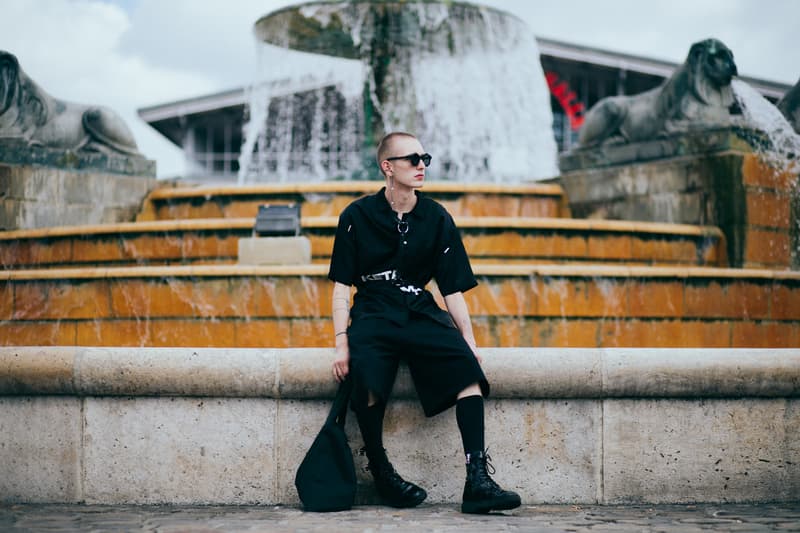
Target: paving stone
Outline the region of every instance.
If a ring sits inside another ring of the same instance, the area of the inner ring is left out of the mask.
[[[335,513],[306,513],[295,507],[217,506],[120,506],[78,505],[0,505],[0,531],[11,533],[23,532],[120,531],[173,533],[190,531],[194,533],[263,531],[278,532],[309,532],[348,531],[381,532],[432,531],[468,533],[489,531],[588,532],[612,531],[616,532],[655,531],[697,532],[718,531],[800,531],[800,502],[782,504],[752,505],[738,504],[710,505],[608,506],[545,505],[524,506],[514,511],[489,515],[463,515],[456,505],[424,505],[418,508],[401,510],[378,506],[359,506],[350,511]]]

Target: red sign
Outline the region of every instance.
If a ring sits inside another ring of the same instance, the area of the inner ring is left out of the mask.
[[[559,103],[563,109],[570,122],[570,125],[573,130],[577,130],[583,125],[585,108],[583,103],[579,101],[576,92],[571,89],[566,81],[560,80],[557,74],[553,72],[547,72],[545,75],[548,86],[551,93]]]

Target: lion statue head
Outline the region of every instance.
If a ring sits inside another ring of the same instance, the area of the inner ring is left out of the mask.
[[[691,89],[700,101],[710,105],[720,105],[729,106],[733,104],[734,100],[730,85],[734,76],[738,75],[738,70],[734,60],[733,52],[722,42],[716,39],[711,38],[692,44],[685,63],[691,82]]]

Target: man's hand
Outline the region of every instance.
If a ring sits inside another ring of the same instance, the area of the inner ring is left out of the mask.
[[[480,365],[482,365],[482,361],[483,361],[482,357],[478,354],[477,347],[475,344],[471,343],[468,342],[468,344],[479,364]]]
[[[342,343],[337,340],[336,353],[336,358],[333,363],[332,373],[337,382],[342,382],[349,373],[349,347],[346,341],[346,336],[343,336],[345,340]]]

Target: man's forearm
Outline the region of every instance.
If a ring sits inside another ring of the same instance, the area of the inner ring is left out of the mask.
[[[332,317],[334,328],[334,334],[338,343],[340,337],[346,337],[346,332],[349,321],[350,297],[350,287],[337,282],[334,286],[332,297]]]
[[[470,315],[462,292],[457,292],[444,297],[445,305],[455,324],[468,344],[475,349],[476,344],[472,327]]]

